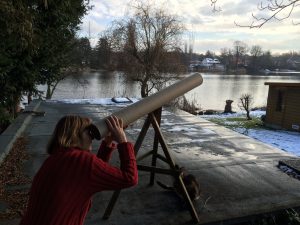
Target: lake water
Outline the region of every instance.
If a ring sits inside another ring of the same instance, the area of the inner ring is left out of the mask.
[[[266,82],[300,82],[300,75],[230,75],[210,74],[202,73],[203,79],[203,84],[187,93],[186,95],[187,99],[194,102],[203,109],[210,109],[223,110],[227,99],[230,99],[234,101],[232,105],[234,111],[239,111],[238,105],[238,100],[241,95],[245,93],[250,93],[253,97],[254,102],[253,106],[265,106],[267,102],[268,86],[263,84]],[[91,98],[129,97],[140,97],[140,91],[138,82],[127,81],[121,72],[86,72],[76,76],[71,76],[60,82],[53,95],[53,99],[68,99]]]

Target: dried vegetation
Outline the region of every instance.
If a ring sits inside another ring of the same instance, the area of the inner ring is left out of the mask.
[[[23,173],[23,167],[24,161],[29,159],[29,155],[26,150],[26,147],[28,142],[25,137],[19,137],[15,142],[10,152],[6,157],[0,166],[0,206],[2,203],[2,207],[0,207],[0,220],[11,219],[18,217],[22,214],[27,202],[29,189],[28,188],[31,182],[30,178]]]

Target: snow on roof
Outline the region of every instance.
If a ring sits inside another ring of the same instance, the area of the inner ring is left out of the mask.
[[[234,131],[241,133],[265,143],[266,143],[283,150],[291,153],[295,155],[300,156],[300,132],[295,132],[279,130],[257,129],[248,129],[246,133],[244,128],[238,128]],[[112,98],[101,98],[99,99],[72,99],[52,100],[48,100],[48,102],[59,102],[71,104],[88,104],[111,105],[120,105],[124,106],[129,103],[117,103],[112,100]],[[195,129],[191,127],[181,127],[180,124],[176,123],[171,124],[169,121],[162,121],[166,124],[173,126],[173,127],[167,130],[170,132],[179,130],[186,133],[195,132]],[[211,115],[202,116],[200,117],[208,119],[211,118],[218,118],[239,117],[244,113],[242,112],[232,114],[227,114]],[[265,114],[265,111],[255,110],[257,111],[251,111],[251,116],[259,117]],[[139,100],[136,98],[129,98],[133,103]],[[116,98],[121,101],[126,99],[120,98]],[[163,111],[163,114],[166,114],[170,112]],[[192,140],[198,142],[203,140],[200,139],[198,140]],[[207,130],[205,131],[209,133],[213,131]]]
[[[47,100],[47,102],[54,102],[70,104],[88,104],[105,105],[113,105],[126,104],[130,104],[138,101],[138,99],[136,98],[131,98],[115,97],[113,98],[104,98],[86,99],[67,99]]]
[[[293,154],[299,156],[300,156],[300,133],[296,132],[280,130],[258,129],[253,129],[237,128],[234,130],[245,135],[251,137],[264,143],[269,144],[275,147]],[[233,117],[241,117],[245,112],[237,112],[239,113],[231,114],[208,115],[201,116],[201,118],[207,119],[211,118],[215,118],[222,119]],[[266,112],[261,110],[257,110],[255,111],[251,111],[250,115],[254,117],[260,117],[261,115],[265,115]],[[235,122],[227,121],[227,124],[233,123]]]
[[[247,135],[247,136],[251,137],[260,141],[271,145],[282,150],[289,152],[295,155],[300,156],[300,133],[296,132],[280,130],[255,129],[249,129]]]

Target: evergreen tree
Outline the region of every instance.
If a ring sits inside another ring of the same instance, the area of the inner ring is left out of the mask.
[[[74,44],[74,38],[82,17],[89,9],[89,1],[85,0],[66,0],[62,1],[56,0],[49,1],[45,0],[42,1],[38,0],[29,1],[23,0],[0,0],[0,25],[1,29],[0,36],[0,87],[1,91],[0,102],[0,106],[15,116],[16,107],[22,95],[26,92],[31,93],[36,92],[35,85],[41,83],[45,83],[49,86],[47,97],[51,97],[53,91],[59,80],[61,80],[69,69],[70,63],[70,58],[69,54]]]
[[[16,112],[16,108],[20,100],[22,93],[28,91],[34,91],[34,84],[36,79],[37,71],[32,61],[32,58],[35,53],[36,47],[34,44],[35,36],[32,22],[33,20],[33,16],[25,0],[17,0],[13,1],[7,0],[0,0],[0,25],[1,29],[0,36],[0,88],[1,92],[0,99],[0,107],[5,109],[1,112],[5,111],[10,113],[10,115],[15,116]]]
[[[34,62],[39,70],[39,82],[47,85],[47,89],[46,98],[51,98],[52,95],[59,81],[65,78],[70,70],[71,62],[70,54],[74,46],[75,35],[81,21],[81,19],[88,10],[88,1],[80,0],[65,0],[63,1],[57,0],[48,1],[46,5],[38,1],[34,11],[35,15],[35,22],[34,26],[36,29],[38,37],[37,41],[38,49]]]

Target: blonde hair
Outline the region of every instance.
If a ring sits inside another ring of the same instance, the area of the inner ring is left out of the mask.
[[[53,154],[55,150],[63,148],[78,147],[80,147],[81,143],[81,135],[86,128],[91,124],[91,119],[74,115],[69,115],[62,117],[57,123],[51,138],[49,142],[48,143],[47,150],[48,154]]]

